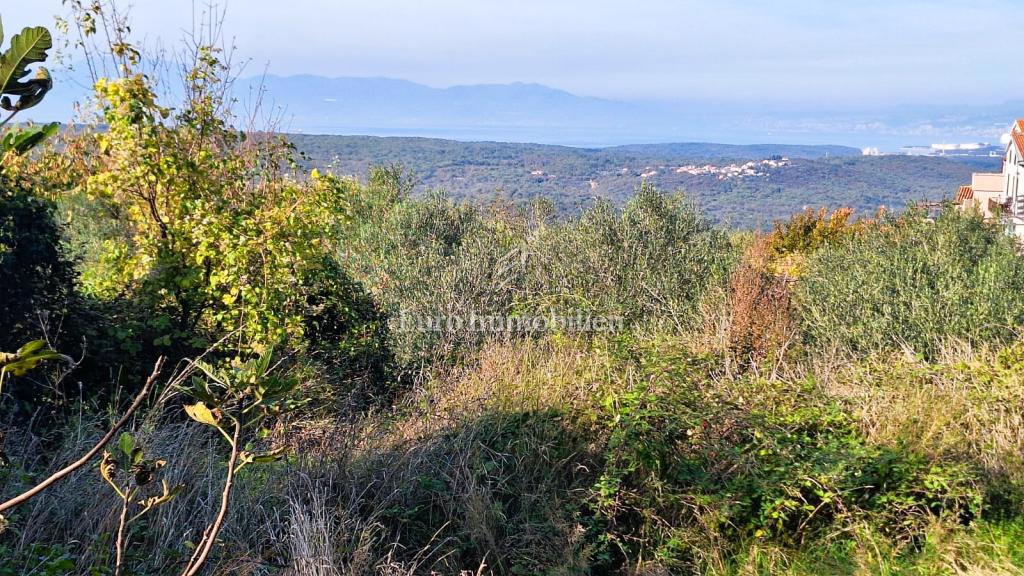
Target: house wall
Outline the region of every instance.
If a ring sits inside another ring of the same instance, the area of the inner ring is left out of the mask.
[[[1020,139],[1016,138],[1011,141],[1004,164],[1005,182],[1005,196],[1010,202],[1009,218],[1007,222],[1007,231],[1012,234],[1024,239],[1024,166],[1024,152],[1018,146]],[[1015,130],[1019,130],[1020,126],[1015,126]]]
[[[989,219],[997,216],[992,209],[992,205],[1001,203],[1001,198],[1005,191],[1005,173],[974,173],[972,177],[973,201],[973,205],[981,214],[985,218]]]
[[[1018,120],[1011,129],[1009,144],[1007,148],[1002,173],[976,173],[972,175],[971,198],[959,202],[959,209],[964,210],[977,210],[987,219],[999,218],[1006,226],[1007,233],[1014,235],[1024,241],[1024,120]],[[962,194],[958,194],[957,198],[963,198]]]

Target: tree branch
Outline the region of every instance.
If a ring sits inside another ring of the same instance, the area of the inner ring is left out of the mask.
[[[18,496],[0,504],[0,513],[21,504],[42,492],[58,481],[62,479],[85,465],[97,455],[114,437],[119,430],[124,427],[132,416],[140,407],[152,388],[162,369],[166,358],[161,356],[157,361],[152,372],[134,401],[121,418],[93,448],[80,459],[55,473],[31,489]]]
[[[207,560],[225,520],[230,504],[239,453],[238,446],[241,434],[241,424],[238,419],[234,419],[234,429],[231,441],[232,450],[227,469],[225,484],[222,494],[221,505],[215,520],[204,532],[203,537],[195,552],[191,558],[182,576],[194,576],[198,574]]]

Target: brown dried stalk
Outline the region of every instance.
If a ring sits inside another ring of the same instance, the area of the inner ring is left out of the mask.
[[[0,513],[19,505],[38,495],[57,482],[84,466],[102,451],[105,447],[126,424],[140,407],[154,385],[161,372],[166,359],[165,357],[160,357],[155,364],[153,372],[147,379],[142,389],[136,397],[131,405],[121,417],[98,443],[81,458],[50,476],[29,490],[7,501],[0,504]]]

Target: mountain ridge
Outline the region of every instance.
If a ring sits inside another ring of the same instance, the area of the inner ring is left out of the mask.
[[[906,146],[938,143],[997,142],[1012,120],[1024,116],[1024,102],[954,106],[918,106],[896,105],[886,110],[852,111],[753,108],[723,103],[697,102],[638,102],[583,96],[535,82],[461,84],[442,88],[391,77],[330,77],[307,73],[291,75],[269,74],[237,79],[232,95],[242,102],[262,101],[265,113],[280,120],[285,131],[312,134],[361,134],[377,136],[417,136],[467,141],[532,142],[580,147],[592,147],[689,142],[725,142],[746,145],[768,142],[783,144],[839,145],[897,151]],[[25,119],[69,121],[74,102],[84,100],[88,84],[79,71],[68,73],[54,72],[56,87],[44,103],[20,116]]]

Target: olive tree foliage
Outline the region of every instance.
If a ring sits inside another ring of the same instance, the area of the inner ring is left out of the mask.
[[[448,325],[448,319],[465,319],[472,315],[505,315],[511,312],[516,292],[522,285],[521,273],[503,267],[503,260],[517,245],[519,235],[499,222],[487,220],[478,208],[457,204],[437,194],[421,200],[410,199],[401,185],[399,173],[380,170],[373,175],[367,195],[374,201],[359,207],[341,253],[344,263],[368,288],[390,317],[389,340],[398,361],[408,367],[422,366],[443,359],[450,359],[461,350],[473,347],[488,335]]]
[[[840,241],[826,245],[808,260],[805,274],[796,287],[803,328],[809,341],[819,346],[843,348],[857,353],[906,347],[926,356],[934,354],[945,341],[956,339],[979,343],[1013,338],[1024,324],[1024,261],[1018,256],[1014,240],[976,215],[963,214],[950,207],[933,221],[914,211],[899,217],[890,217]]]
[[[690,326],[700,301],[712,288],[722,288],[735,256],[726,234],[705,217],[681,195],[662,193],[645,183],[621,211],[602,201],[575,220],[564,224],[542,226],[531,238],[527,246],[528,281],[522,306],[542,314],[572,314],[578,311],[621,318],[627,325],[655,322],[677,330],[685,330]]]
[[[629,328],[656,323],[681,331],[691,327],[701,300],[716,288],[722,288],[734,256],[727,237],[680,195],[665,194],[645,185],[622,209],[601,202],[573,221],[553,221],[550,208],[542,200],[527,209],[488,209],[458,204],[437,194],[417,200],[399,192],[395,172],[376,172],[366,196],[375,200],[355,210],[354,227],[347,232],[343,261],[382,304],[391,318],[390,340],[400,363],[416,368],[452,358],[489,338],[520,337],[543,331]],[[601,316],[600,325],[585,323]]]

